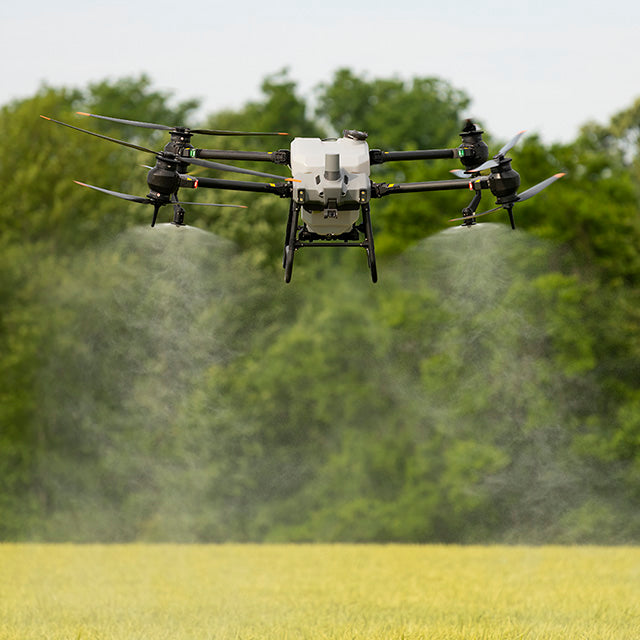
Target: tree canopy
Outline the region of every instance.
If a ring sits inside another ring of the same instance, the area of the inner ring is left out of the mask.
[[[188,124],[198,101],[177,102],[143,76],[93,84],[82,90],[49,87],[0,109],[0,133],[21,141],[20,158],[0,165],[5,197],[0,230],[0,304],[0,538],[5,540],[356,541],[459,542],[639,542],[640,522],[640,102],[620,111],[608,124],[586,123],[573,142],[547,146],[533,134],[511,152],[525,188],[561,170],[568,176],[515,210],[519,230],[512,232],[501,215],[472,229],[453,228],[445,222],[469,202],[467,193],[410,194],[372,203],[373,222],[381,261],[381,282],[371,286],[364,257],[356,251],[301,253],[292,285],[284,285],[279,271],[287,206],[277,198],[226,192],[197,193],[194,197],[249,205],[247,210],[188,211],[190,228],[148,227],[149,210],[74,186],[73,179],[144,196],[146,155],[42,121],[39,114],[74,123],[76,110],[167,124]],[[236,110],[210,114],[202,125],[225,129],[284,130],[296,136],[327,136],[351,127],[368,131],[370,147],[388,150],[456,146],[469,96],[440,78],[368,78],[343,68],[315,89],[313,105],[284,71],[264,79],[261,98]],[[447,178],[448,163],[426,161],[373,168],[375,181]],[[88,128],[160,149],[164,134],[93,120]],[[196,145],[247,149],[247,140],[200,138]],[[272,140],[251,139],[256,148],[271,150]]]

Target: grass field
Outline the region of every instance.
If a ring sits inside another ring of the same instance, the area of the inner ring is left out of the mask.
[[[35,639],[265,639],[463,639],[588,639],[635,640],[640,638],[640,548],[562,547],[510,547],[302,545],[46,545],[4,544],[0,546],[0,640]]]

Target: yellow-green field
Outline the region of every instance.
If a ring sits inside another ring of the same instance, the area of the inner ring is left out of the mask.
[[[640,548],[558,547],[512,547],[301,545],[50,545],[0,544],[0,640],[32,639],[267,639],[466,639],[586,639],[637,640],[640,636]]]

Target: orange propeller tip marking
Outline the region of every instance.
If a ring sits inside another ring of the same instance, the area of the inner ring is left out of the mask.
[[[40,117],[46,120],[50,120],[52,119],[48,117],[43,115],[40,115]]]
[[[300,183],[303,181],[296,179],[290,178],[286,178],[283,180],[290,182],[295,182]]]
[[[86,116],[90,116],[91,114],[84,112],[75,112],[79,115]]]
[[[565,173],[561,173],[555,174],[555,176],[553,177],[560,178],[566,175],[566,171]]]

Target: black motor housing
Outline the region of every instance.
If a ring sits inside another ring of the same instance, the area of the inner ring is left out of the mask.
[[[493,169],[489,177],[489,186],[491,191],[497,200],[497,204],[504,204],[510,202],[515,201],[517,191],[520,185],[520,176],[518,172],[511,168],[510,162],[505,162]]]
[[[176,161],[166,159],[159,156],[154,167],[149,172],[147,176],[147,182],[150,189],[156,193],[168,196],[176,192],[180,185],[180,179],[177,168],[178,164]]]

